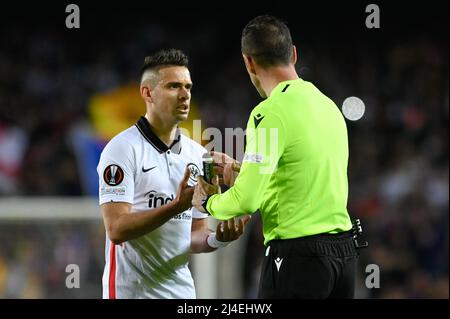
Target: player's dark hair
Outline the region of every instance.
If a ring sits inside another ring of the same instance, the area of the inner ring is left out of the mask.
[[[275,17],[268,15],[263,15],[252,19],[245,27],[242,32],[241,43],[241,49],[243,53],[252,57],[260,66],[265,67],[280,65],[286,65],[292,62],[293,56],[293,47],[291,35],[288,27],[283,21]]]
[[[188,67],[188,59],[187,55],[180,50],[171,48],[169,49],[165,49],[158,51],[152,55],[145,57],[144,64],[141,70],[141,74],[148,70],[152,69],[157,70],[162,67],[173,66],[181,66]]]

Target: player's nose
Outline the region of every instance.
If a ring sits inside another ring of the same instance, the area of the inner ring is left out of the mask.
[[[181,94],[179,96],[179,100],[184,101],[185,101],[189,100],[190,96],[191,95]]]
[[[189,90],[185,88],[181,88],[181,90],[179,92],[179,99],[184,100],[188,100],[190,97],[190,92]]]

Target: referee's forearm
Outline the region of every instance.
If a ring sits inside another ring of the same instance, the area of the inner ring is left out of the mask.
[[[271,175],[264,171],[273,165],[269,162],[268,164],[248,163],[249,162],[242,164],[240,173],[233,186],[222,194],[211,195],[206,204],[206,209],[210,214],[218,219],[224,220],[227,219],[256,212],[260,207],[264,192]]]
[[[256,202],[252,197],[252,195],[238,194],[238,190],[231,187],[226,193],[213,195],[208,199],[206,206],[207,210],[211,215],[220,220],[224,220],[248,214],[254,213],[258,208]]]

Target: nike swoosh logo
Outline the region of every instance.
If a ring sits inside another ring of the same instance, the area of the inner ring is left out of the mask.
[[[146,169],[143,167],[142,168],[142,172],[144,172],[144,173],[149,171],[157,167],[156,166]]]

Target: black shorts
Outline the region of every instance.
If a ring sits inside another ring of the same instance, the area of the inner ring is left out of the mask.
[[[269,242],[263,262],[260,280],[258,298],[306,298],[311,299],[322,298],[354,298],[356,267],[358,255],[350,232],[335,234],[324,234],[284,240],[273,240]]]

